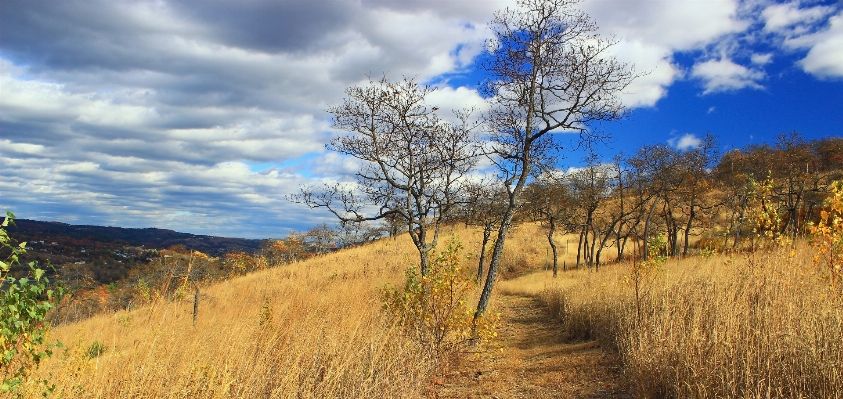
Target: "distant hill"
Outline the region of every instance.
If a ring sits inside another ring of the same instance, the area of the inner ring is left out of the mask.
[[[260,249],[262,240],[197,235],[156,228],[128,228],[82,225],[73,225],[57,222],[46,222],[21,219],[16,219],[13,225],[8,226],[7,231],[16,242],[27,242],[27,253],[20,258],[21,265],[13,270],[18,274],[27,272],[26,264],[34,260],[43,267],[49,262],[63,279],[71,279],[71,276],[83,276],[78,278],[92,283],[107,284],[117,281],[128,276],[131,270],[141,268],[158,257],[158,250],[179,246],[183,246],[185,250],[196,250],[214,257],[223,257],[226,253],[235,252],[257,253]]]
[[[251,253],[257,252],[261,245],[261,240],[251,239],[221,237],[183,233],[165,229],[151,228],[129,228],[83,225],[74,225],[57,222],[46,222],[23,219],[17,219],[14,226],[10,226],[8,231],[20,241],[43,241],[49,244],[55,242],[59,245],[63,245],[62,240],[68,238],[74,241],[87,241],[103,243],[109,243],[119,246],[143,247],[147,249],[163,249],[182,244],[187,250],[197,250],[212,256],[221,256],[228,252],[241,251]]]

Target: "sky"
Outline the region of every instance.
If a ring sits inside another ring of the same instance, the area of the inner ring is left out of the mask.
[[[0,0],[0,211],[12,211],[20,218],[77,224],[165,228],[188,233],[251,238],[279,237],[335,220],[328,214],[285,200],[302,186],[352,179],[358,164],[324,149],[327,141],[343,133],[332,129],[327,108],[342,102],[345,88],[366,82],[368,75],[396,80],[406,76],[438,88],[429,99],[442,110],[485,106],[476,86],[484,78],[478,66],[494,11],[515,5],[511,0],[250,0],[88,0],[84,1]],[[778,133],[796,131],[809,139],[843,135],[843,1],[697,0],[585,0],[578,5],[599,25],[601,35],[617,39],[612,54],[644,73],[621,96],[632,113],[624,120],[595,126],[612,137],[597,150],[607,158],[622,152],[629,155],[645,144],[667,144],[679,149],[693,148],[704,134],[715,134],[723,151],[752,144],[773,143]],[[571,152],[572,136],[560,133],[557,138],[566,148],[558,168],[581,165],[581,155]]]

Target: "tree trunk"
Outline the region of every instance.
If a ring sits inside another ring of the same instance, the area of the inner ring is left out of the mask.
[[[649,258],[649,238],[650,222],[655,209],[658,202],[658,198],[655,198],[653,203],[651,206],[649,213],[645,222],[645,225],[643,239],[643,249],[642,260],[646,262]]]
[[[477,282],[481,281],[483,274],[484,265],[485,259],[485,249],[489,240],[491,233],[492,225],[487,223],[484,227],[482,243],[481,244],[480,258],[479,260],[477,276],[476,278]]]
[[[499,228],[497,237],[494,244],[492,256],[488,270],[485,283],[474,315],[474,321],[476,326],[476,320],[485,312],[491,297],[501,257],[505,242],[515,211],[514,196],[511,196],[510,204],[504,215]],[[523,179],[526,180],[526,175]]]
[[[589,263],[590,267],[595,265],[594,261],[595,261],[594,255],[595,257],[595,247],[598,240],[598,236],[594,228],[593,223],[592,224],[591,228],[592,232],[592,236],[591,240],[592,240],[589,252]]]
[[[733,211],[730,216],[729,226],[727,231],[725,235],[724,236],[723,252],[724,254],[728,245],[728,241],[730,237],[735,226],[735,215],[734,211]]]
[[[195,292],[194,296],[193,309],[193,326],[195,326],[197,322],[199,304],[200,290],[197,284],[194,281]]]
[[[689,242],[689,237],[693,219],[695,218],[695,205],[692,199],[691,208],[689,214],[688,222],[687,222],[684,233],[684,246],[682,254],[684,258],[688,256]]]
[[[580,233],[579,238],[577,252],[577,257],[576,268],[578,269],[580,268],[582,253],[582,249],[584,245],[583,240],[585,232],[585,227],[584,225]]]
[[[739,245],[740,235],[744,221],[745,213],[747,205],[748,200],[748,196],[744,196],[741,203],[740,210],[738,215],[737,226],[735,233],[733,245],[733,249],[737,249],[738,245]]]
[[[557,247],[553,239],[556,227],[555,224],[555,220],[553,216],[549,217],[550,224],[550,228],[547,237],[552,250],[553,256],[553,278],[557,277],[558,273],[558,266]]]

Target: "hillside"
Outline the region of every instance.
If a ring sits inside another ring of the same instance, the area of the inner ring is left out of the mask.
[[[72,266],[74,275],[81,274],[90,275],[97,283],[108,284],[126,277],[130,271],[148,263],[157,256],[157,250],[178,246],[182,246],[187,250],[196,250],[215,257],[223,256],[227,253],[234,252],[254,253],[259,251],[262,240],[197,235],[156,228],[129,228],[83,225],[74,225],[57,222],[46,222],[23,219],[16,219],[15,224],[9,226],[8,231],[18,242],[27,242],[28,253],[21,258],[21,265],[34,260],[44,266],[48,261],[61,274]]]
[[[125,247],[125,246],[162,249],[182,244],[187,250],[196,250],[212,256],[220,256],[226,253],[238,251],[253,253],[259,251],[262,240],[197,235],[156,228],[128,228],[85,225],[74,225],[58,222],[47,222],[22,219],[17,219],[14,226],[9,227],[9,232],[17,237],[22,241],[27,241],[31,243],[44,241],[44,245],[50,245],[57,246],[59,250],[73,249],[64,247],[86,245],[93,246],[97,243],[115,247]]]
[[[460,346],[443,359],[430,351],[412,328],[403,327],[383,309],[383,286],[404,287],[404,271],[415,263],[414,249],[407,234],[277,267],[201,287],[197,298],[191,287],[171,297],[161,297],[151,285],[147,298],[130,310],[111,312],[54,328],[50,340],[59,339],[66,347],[44,363],[37,375],[56,384],[56,394],[65,397],[94,398],[128,397],[357,398],[513,398],[530,397],[617,398],[640,397],[814,397],[843,398],[839,369],[843,362],[843,308],[811,265],[814,250],[799,242],[795,248],[770,246],[764,252],[675,259],[654,266],[626,263],[607,265],[598,272],[585,268],[564,272],[556,279],[547,270],[546,242],[538,225],[526,224],[515,229],[503,258],[506,275],[493,298],[491,313],[498,315],[499,352]],[[477,251],[479,231],[458,228],[449,229],[464,244],[463,256]],[[462,260],[462,271],[476,270],[476,257]],[[188,288],[189,280],[167,283]],[[575,253],[561,255],[570,265]],[[477,291],[470,292],[468,301],[476,300]]]

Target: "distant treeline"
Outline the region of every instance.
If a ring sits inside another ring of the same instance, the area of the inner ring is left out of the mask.
[[[160,248],[166,248],[177,245],[182,245],[191,250],[197,250],[213,256],[221,256],[228,252],[239,251],[254,253],[260,250],[261,240],[251,239],[219,237],[176,232],[171,230],[155,228],[127,228],[84,225],[74,225],[57,222],[46,222],[23,219],[17,219],[9,231],[22,241],[45,241],[56,242],[60,244],[71,242],[77,245],[82,245],[94,243],[112,243],[119,246],[143,247],[149,249]]]
[[[780,134],[775,144],[752,145],[720,154],[715,136],[706,136],[695,149],[680,150],[663,144],[644,146],[630,156],[618,155],[610,162],[600,162],[596,155],[589,158],[586,166],[569,172],[545,170],[530,183],[521,200],[523,204],[522,219],[545,222],[549,228],[548,239],[552,247],[554,233],[578,233],[577,265],[599,266],[603,252],[610,249],[617,261],[631,252],[642,259],[652,256],[686,256],[695,251],[736,250],[755,246],[757,238],[797,238],[806,234],[808,224],[817,218],[832,182],[843,178],[843,138],[836,137],[808,140],[794,132]],[[489,211],[504,199],[500,193],[488,192],[471,198],[461,214],[464,221],[494,226],[496,212]]]

